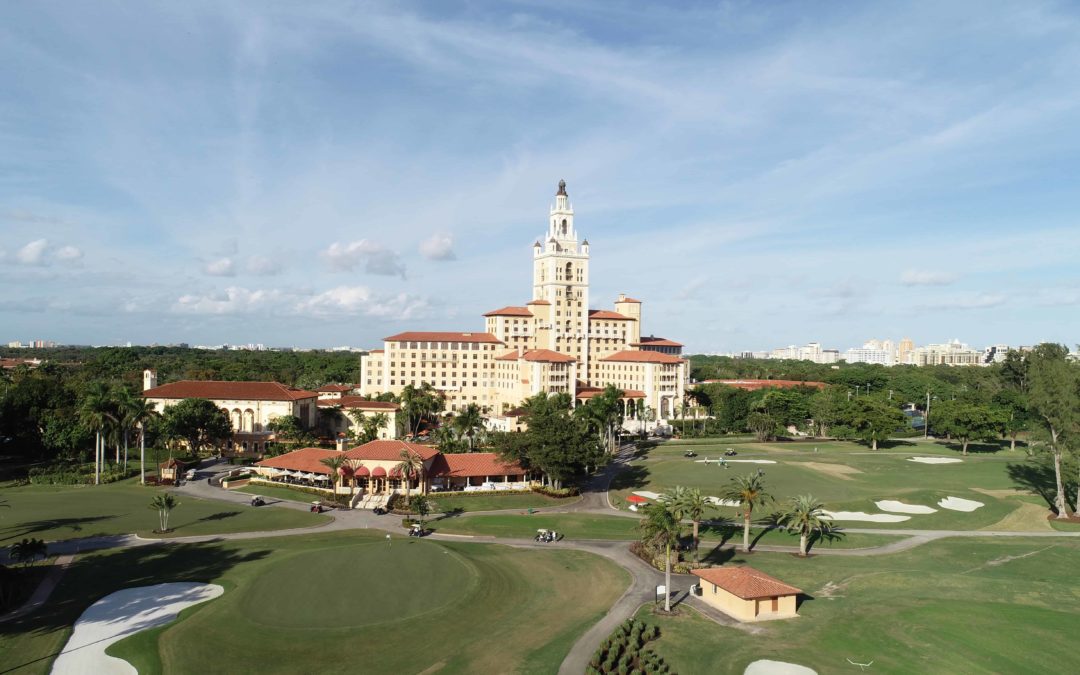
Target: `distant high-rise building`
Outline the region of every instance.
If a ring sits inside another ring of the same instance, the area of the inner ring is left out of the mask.
[[[897,350],[897,363],[902,364],[909,364],[911,361],[911,354],[915,347],[911,338],[905,337],[900,340]]]
[[[929,366],[938,365],[961,366],[978,365],[982,364],[984,355],[983,351],[971,348],[955,339],[950,342],[942,344],[932,344],[914,349],[912,353],[912,364],[919,366]]]

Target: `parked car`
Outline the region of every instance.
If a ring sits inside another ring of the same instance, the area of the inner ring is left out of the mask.
[[[196,479],[196,469],[189,469],[185,474],[185,480],[192,481]]]

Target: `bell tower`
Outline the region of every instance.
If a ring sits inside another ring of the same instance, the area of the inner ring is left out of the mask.
[[[588,272],[589,250],[588,243],[579,244],[574,222],[574,210],[568,199],[565,180],[559,180],[555,203],[549,210],[549,229],[544,238],[533,245],[534,262],[533,301],[547,301],[551,306],[550,321],[538,326],[536,343],[538,348],[549,349],[573,356],[579,360],[578,373],[588,373]]]

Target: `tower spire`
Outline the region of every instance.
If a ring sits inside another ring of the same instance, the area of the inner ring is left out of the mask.
[[[561,179],[558,184],[558,190],[555,196],[567,196],[566,187],[566,181]]]

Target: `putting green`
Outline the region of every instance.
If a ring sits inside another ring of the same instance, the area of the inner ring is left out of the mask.
[[[478,575],[475,569],[459,555],[431,542],[395,540],[393,546],[381,542],[298,553],[263,573],[244,592],[242,605],[254,623],[283,628],[347,628],[397,621],[434,611],[460,600],[472,592]]]

